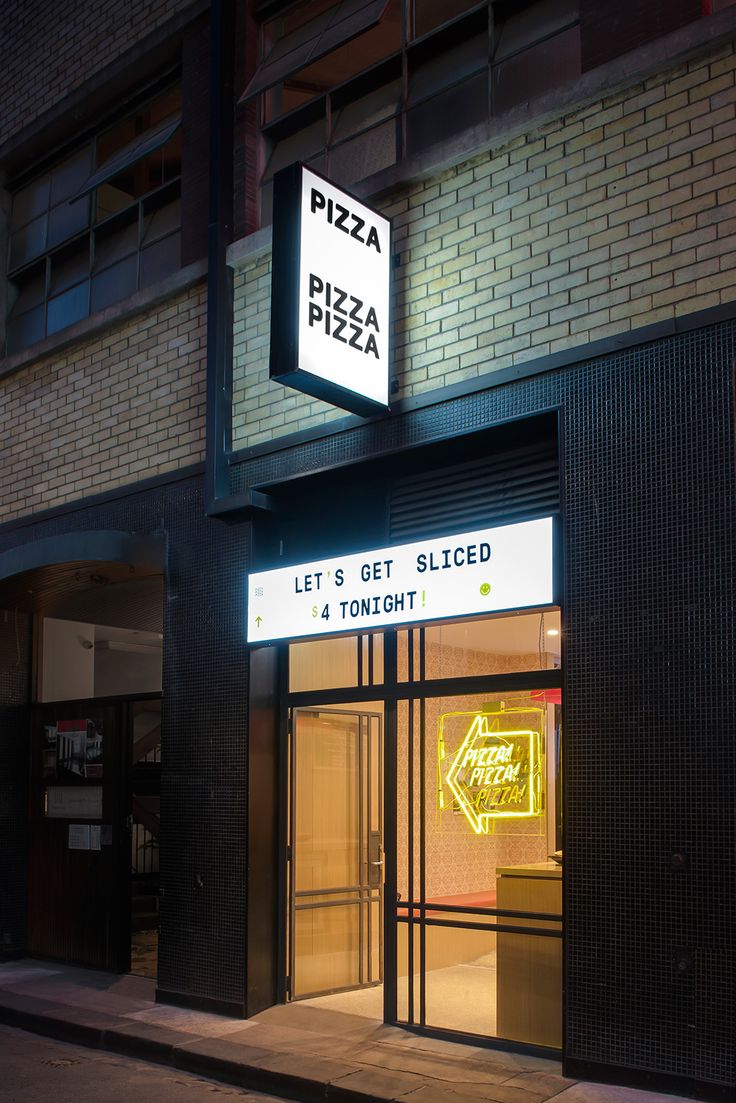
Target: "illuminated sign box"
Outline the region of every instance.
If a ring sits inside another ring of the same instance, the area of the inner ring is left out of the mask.
[[[247,639],[251,643],[343,633],[354,633],[395,625],[528,608],[539,608],[555,603],[553,571],[553,519],[549,517],[254,573],[248,577]]]
[[[389,343],[390,221],[301,164],[293,164],[275,175],[271,320],[270,378],[361,416],[384,412],[388,409]]]

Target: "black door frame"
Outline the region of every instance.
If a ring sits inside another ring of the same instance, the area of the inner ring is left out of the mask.
[[[292,708],[367,703],[382,698],[384,705],[384,750],[383,765],[385,881],[384,886],[384,1022],[430,1037],[508,1051],[557,1058],[561,1050],[500,1038],[474,1035],[400,1021],[397,1017],[397,829],[397,710],[399,701],[422,702],[428,698],[562,688],[564,663],[561,668],[517,673],[425,680],[423,667],[411,681],[398,682],[397,643],[399,628],[383,629],[384,683],[336,689],[288,692],[288,641],[277,648],[280,670],[279,801],[288,800],[288,771],[289,713]],[[287,913],[288,841],[284,826],[278,849],[278,900],[277,980],[278,1002],[288,1000],[287,979],[288,962]],[[526,928],[504,924],[498,909],[465,909],[466,913],[477,910],[483,928],[518,934],[525,933]],[[562,565],[559,550],[559,516],[555,517],[555,546],[554,605],[560,608]],[[411,902],[409,922],[420,922],[421,946],[424,942],[425,901]],[[456,922],[449,918],[431,920],[436,925],[467,927],[467,923]],[[550,916],[525,913],[522,918],[548,920]],[[528,934],[539,934],[539,929],[529,928]],[[562,716],[563,731],[565,701],[563,693]],[[423,634],[423,625],[411,625]],[[442,910],[440,905],[433,905],[433,911]],[[424,847],[423,832],[420,845]]]

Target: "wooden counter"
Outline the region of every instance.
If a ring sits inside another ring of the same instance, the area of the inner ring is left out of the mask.
[[[499,933],[497,937],[497,1033],[499,1037],[560,1049],[562,1038],[562,938]],[[562,914],[562,869],[555,862],[550,861],[514,867],[498,867],[497,872],[497,907],[501,909],[558,915]],[[509,926],[561,930],[561,921],[515,919],[498,916],[498,923]]]

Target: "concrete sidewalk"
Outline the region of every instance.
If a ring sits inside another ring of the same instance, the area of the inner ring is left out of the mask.
[[[299,1100],[326,1100],[338,1103],[399,1100],[409,1103],[542,1103],[553,1098],[559,1103],[673,1103],[678,1097],[565,1079],[558,1062],[430,1039],[356,1015],[341,1014],[306,1002],[276,1007],[246,1022],[155,1003],[153,981],[131,976],[120,976],[26,959],[0,965],[0,1021],[53,1038],[146,1059],[233,1084]]]

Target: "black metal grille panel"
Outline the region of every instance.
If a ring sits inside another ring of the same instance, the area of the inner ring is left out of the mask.
[[[542,442],[480,459],[397,479],[391,488],[389,512],[390,540],[397,543],[425,536],[472,530],[502,520],[509,521],[535,512],[550,513],[559,509],[559,474],[557,450],[554,442]]]
[[[658,1073],[721,1086],[735,1083],[736,987],[733,982],[736,939],[736,709],[734,583],[733,323],[725,323],[459,398],[254,460],[234,471],[234,489],[274,482],[297,473],[357,462],[379,452],[435,440],[560,406],[563,418],[562,457],[565,549],[564,645],[566,720],[566,1053],[572,1061]]]

